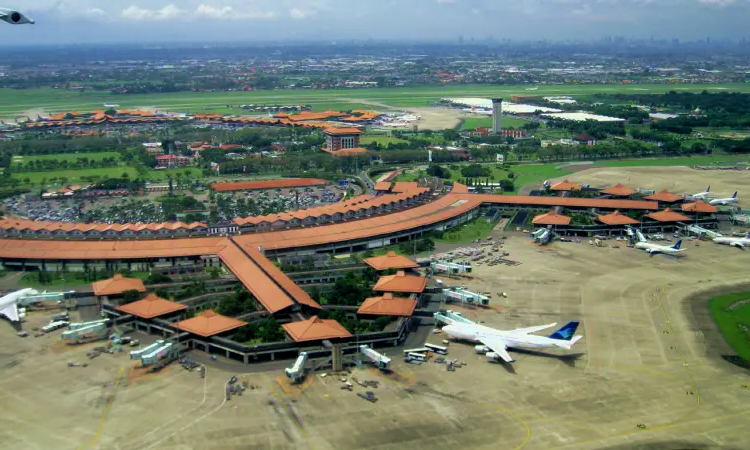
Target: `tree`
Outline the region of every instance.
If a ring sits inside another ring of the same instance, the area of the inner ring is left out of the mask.
[[[122,303],[124,304],[128,304],[136,301],[141,299],[142,294],[138,290],[132,289],[134,290],[127,290],[122,293],[123,297]]]

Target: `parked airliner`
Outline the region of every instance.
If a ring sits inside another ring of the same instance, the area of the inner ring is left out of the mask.
[[[568,350],[583,336],[574,334],[579,324],[576,320],[567,324],[548,337],[529,334],[555,326],[556,323],[546,325],[523,328],[508,331],[498,330],[478,324],[467,324],[455,322],[442,329],[450,338],[475,342],[484,344],[475,346],[476,352],[485,353],[488,359],[501,359],[507,362],[513,362],[513,359],[507,351],[508,348],[527,349],[532,349],[556,347]]]
[[[750,232],[748,232],[745,237],[717,237],[713,239],[714,243],[727,245],[740,248],[743,248],[750,245]]]
[[[697,193],[690,196],[693,199],[704,199],[710,196],[710,185],[709,185],[706,190],[705,192]]]
[[[732,197],[728,198],[722,198],[714,199],[709,202],[712,205],[730,205],[737,204],[738,202],[737,196],[737,192],[736,190]]]

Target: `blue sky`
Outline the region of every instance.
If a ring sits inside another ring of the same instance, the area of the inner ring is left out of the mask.
[[[343,40],[357,38],[455,41],[460,34],[466,39],[507,38],[518,40],[539,39],[589,39],[612,35],[631,37],[679,38],[685,40],[712,38],[740,38],[749,35],[745,25],[750,17],[750,0],[358,0],[0,0],[0,7],[18,8],[38,22],[33,26],[10,26],[0,22],[0,44],[45,43],[77,43],[195,41]]]

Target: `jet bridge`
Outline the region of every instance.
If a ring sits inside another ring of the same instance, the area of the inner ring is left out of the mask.
[[[456,288],[447,288],[442,290],[445,297],[445,302],[456,301],[466,304],[470,304],[489,305],[489,298],[483,295],[468,291],[462,288],[454,287]]]
[[[179,357],[180,351],[179,345],[175,343],[163,340],[159,340],[154,343],[144,348],[130,352],[130,359],[140,361],[142,366],[165,365]]]
[[[107,338],[109,331],[107,324],[108,320],[100,320],[98,321],[80,323],[71,323],[69,326],[69,330],[64,331],[61,335],[62,340],[74,343],[79,343],[90,342],[105,339]]]
[[[292,368],[285,369],[285,374],[291,381],[295,383],[299,382],[303,380],[305,376],[305,365],[307,361],[308,357],[307,352],[301,352]]]
[[[433,315],[434,319],[437,324],[448,325],[455,323],[474,324],[474,322],[466,318],[459,312],[455,312],[452,310],[441,310]]]
[[[690,225],[682,224],[686,232],[692,233],[699,236],[705,236],[712,239],[718,237],[722,237],[722,234],[696,225]]]
[[[378,369],[382,371],[386,371],[390,370],[391,359],[384,355],[370,348],[366,345],[360,345],[360,352],[370,361],[375,364]]]

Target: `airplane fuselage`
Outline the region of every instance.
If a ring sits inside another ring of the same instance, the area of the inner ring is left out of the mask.
[[[455,324],[443,328],[443,330],[450,338],[472,342],[481,342],[484,337],[499,339],[506,342],[509,347],[524,349],[531,349],[555,347],[566,348],[566,341],[562,341],[542,336],[504,331],[497,330],[479,325],[459,325]]]
[[[649,253],[656,253],[675,254],[680,252],[680,249],[675,249],[671,247],[654,244],[646,242],[639,242],[635,244],[635,248],[644,250]]]
[[[714,243],[733,246],[739,247],[743,247],[750,246],[750,238],[742,238],[722,237],[718,237],[713,239]]]

